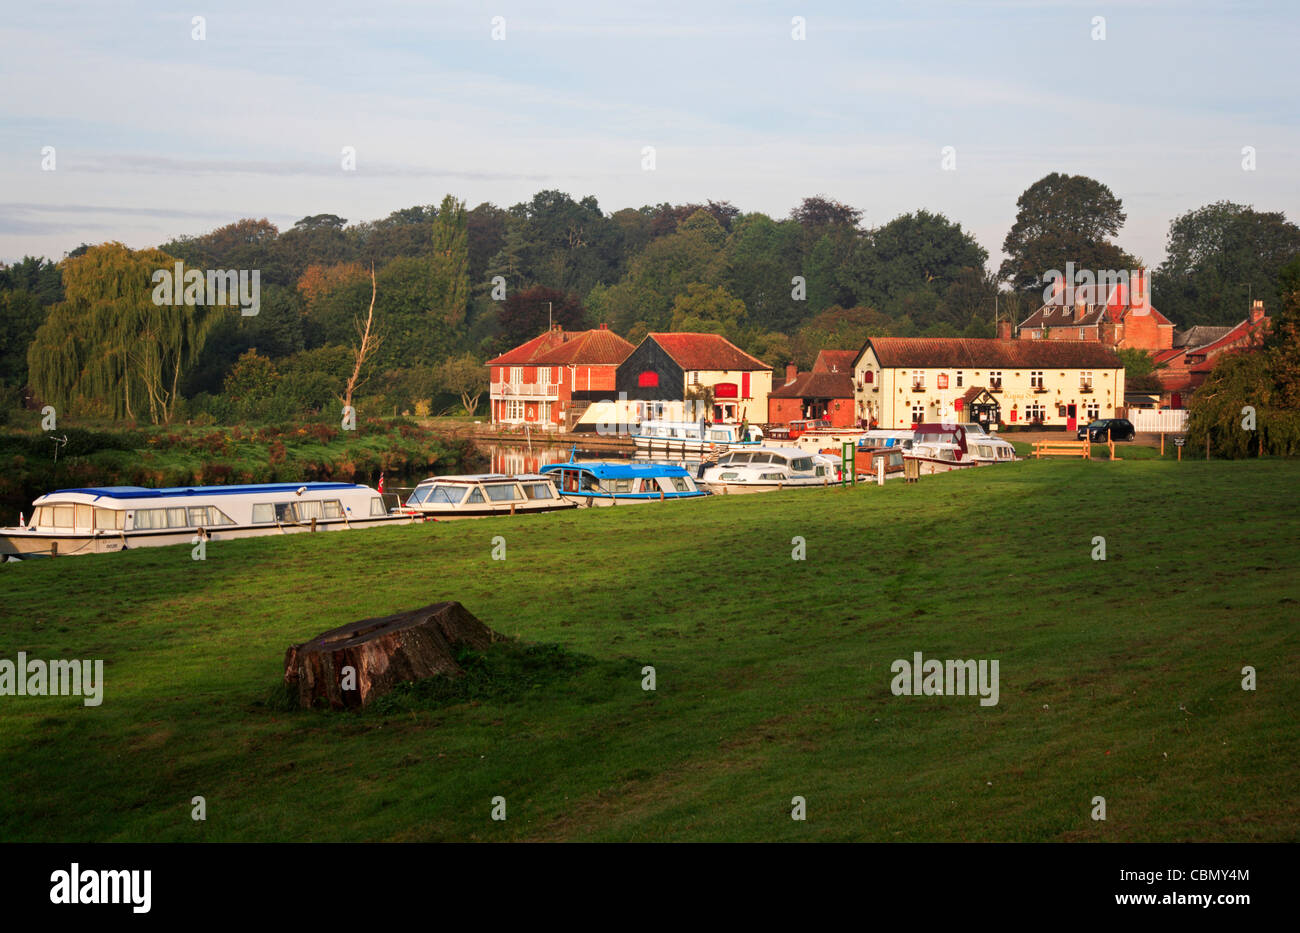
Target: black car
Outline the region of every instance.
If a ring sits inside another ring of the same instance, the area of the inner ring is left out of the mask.
[[[1128,419],[1100,419],[1078,429],[1077,439],[1082,440],[1086,439],[1095,443],[1103,443],[1108,440],[1119,441],[1131,441],[1135,439],[1136,432],[1133,424]]]

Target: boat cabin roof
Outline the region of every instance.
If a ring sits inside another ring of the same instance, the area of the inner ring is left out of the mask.
[[[178,498],[219,495],[278,494],[294,494],[301,488],[310,493],[326,491],[363,490],[369,488],[357,484],[337,482],[308,482],[300,483],[258,484],[222,486],[168,487],[154,489],[132,486],[118,486],[59,489],[44,497],[69,494],[76,494],[120,500],[163,498]]]
[[[550,464],[541,468],[542,473],[547,474],[566,469],[585,471],[601,478],[634,478],[664,476],[676,476],[683,477],[691,475],[689,471],[679,466],[668,464],[637,464],[617,462],[579,462],[570,461]]]
[[[424,480],[417,485],[422,486],[437,483],[464,484],[491,483],[499,483],[521,481],[534,481],[545,480],[549,481],[549,477],[538,474],[520,474],[516,475],[496,474],[467,474],[465,475],[451,475],[431,477]]]

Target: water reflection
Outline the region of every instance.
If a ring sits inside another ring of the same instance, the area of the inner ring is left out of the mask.
[[[530,448],[525,444],[511,444],[491,443],[475,445],[485,458],[483,469],[490,472],[506,474],[537,473],[543,465],[568,461],[573,448],[565,446],[542,446],[535,444]],[[614,461],[631,459],[627,452],[606,450],[594,451],[578,448],[576,455],[578,459]]]

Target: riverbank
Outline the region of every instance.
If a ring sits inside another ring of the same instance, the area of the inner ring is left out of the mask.
[[[334,424],[311,423],[285,426],[237,426],[225,428],[189,426],[131,429],[110,428],[99,430],[74,427],[47,432],[0,429],[0,525],[17,521],[19,511],[29,512],[33,498],[55,489],[88,486],[133,485],[150,487],[329,480],[375,484],[382,470],[389,480],[477,468],[483,460],[472,441],[402,419],[364,424],[358,432],[342,431]]]
[[[1300,523],[1291,506],[1300,475],[1298,462],[1027,462],[921,478],[921,483],[719,497],[705,501],[209,544],[204,562],[183,546],[0,567],[0,605],[24,607],[0,620],[5,656],[104,659],[104,702],[91,710],[74,697],[8,697],[0,706],[0,756],[8,763],[9,791],[0,802],[0,836],[13,841],[328,840],[799,840],[1296,841],[1300,828],[1294,773],[1300,762],[1300,638],[1294,627]],[[362,713],[290,712],[273,704],[285,648],[337,625],[454,598],[496,631],[554,649],[565,669],[521,675],[453,702],[412,700]],[[983,707],[976,696],[895,696],[890,666],[919,652],[926,658],[999,660],[999,702]],[[191,797],[207,798],[207,822],[190,820]],[[806,798],[808,820],[790,820],[792,796]],[[496,795],[507,798],[508,820],[489,819]],[[1258,690],[1241,689],[1245,665],[1258,670]],[[1107,798],[1107,821],[1093,820],[1094,797]],[[646,666],[655,667],[655,690],[643,690]]]

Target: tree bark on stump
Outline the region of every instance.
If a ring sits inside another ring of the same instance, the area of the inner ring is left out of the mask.
[[[362,620],[328,631],[307,642],[290,646],[286,651],[284,682],[297,690],[299,705],[309,707],[323,698],[334,709],[357,708],[392,690],[397,683],[438,675],[456,677],[463,673],[455,657],[462,646],[482,650],[504,637],[494,632],[456,601],[438,603],[389,616]],[[353,669],[345,684],[346,667]]]

